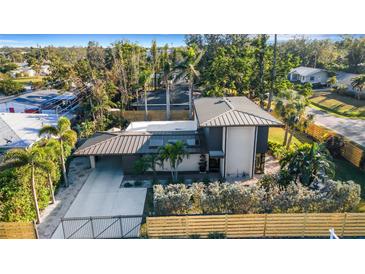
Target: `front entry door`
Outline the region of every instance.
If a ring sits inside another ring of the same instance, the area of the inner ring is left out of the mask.
[[[209,161],[209,172],[220,172],[220,158],[211,158],[210,156]]]

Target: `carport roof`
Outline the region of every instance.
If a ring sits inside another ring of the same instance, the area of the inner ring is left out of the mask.
[[[112,155],[147,154],[158,152],[159,147],[171,142],[179,140],[185,142],[187,145],[187,151],[191,154],[197,154],[205,152],[205,145],[201,143],[198,133],[193,131],[177,132],[158,132],[154,133],[146,132],[140,132],[122,131],[124,132],[103,133],[99,133],[90,138],[75,151],[74,156]],[[195,140],[195,144],[191,145],[191,140]]]
[[[207,97],[194,100],[194,105],[199,126],[202,127],[213,127],[236,126],[284,126],[281,122],[247,98],[248,97],[225,97],[221,98],[215,97]]]

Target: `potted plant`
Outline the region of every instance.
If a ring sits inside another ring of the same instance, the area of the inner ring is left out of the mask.
[[[203,155],[200,155],[199,168],[200,172],[202,173],[206,172],[207,164],[207,163],[205,155],[201,154]]]

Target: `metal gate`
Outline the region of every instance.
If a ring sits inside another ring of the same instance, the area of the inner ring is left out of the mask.
[[[63,232],[64,239],[107,239],[130,238],[138,238],[140,235],[140,228],[142,223],[143,217],[142,215],[129,215],[125,216],[119,215],[121,216],[112,216],[90,217],[86,217],[64,218],[61,219],[61,225]]]

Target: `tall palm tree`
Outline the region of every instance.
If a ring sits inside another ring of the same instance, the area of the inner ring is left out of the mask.
[[[159,61],[158,50],[156,40],[153,40],[151,48],[151,52],[153,68],[154,78],[154,90],[158,89],[157,88],[157,74],[159,71]]]
[[[65,158],[64,145],[66,144],[70,146],[74,146],[76,142],[77,138],[76,132],[71,129],[71,124],[69,120],[65,117],[61,117],[58,121],[58,122],[57,126],[46,125],[40,130],[39,135],[40,136],[47,134],[47,135],[55,137],[59,142],[60,148],[60,153],[62,169],[63,176],[66,188],[69,184],[68,182],[67,173],[65,163]]]
[[[273,60],[271,74],[271,84],[270,88],[268,101],[267,110],[270,111],[272,102],[273,94],[274,90],[274,86],[276,78],[276,64],[277,46],[277,34],[275,34],[274,37],[273,56]]]
[[[358,76],[354,78],[353,79],[351,83],[352,87],[356,90],[358,91],[356,95],[357,99],[360,100],[361,93],[365,88],[365,74]]]
[[[168,51],[168,45],[165,45],[163,49],[163,52],[161,58],[161,65],[163,73],[163,80],[166,90],[166,119],[169,120],[170,118],[170,83],[169,79],[171,75],[172,69],[169,58]]]
[[[188,152],[187,152],[185,144],[181,141],[177,141],[176,143],[171,144],[167,144],[159,149],[159,157],[161,161],[161,165],[163,165],[164,161],[165,161],[169,162],[172,178],[173,181],[176,182],[178,177],[178,167],[182,162],[185,157],[188,158],[189,156]]]
[[[146,69],[141,71],[139,79],[139,85],[143,88],[144,94],[144,105],[145,113],[144,118],[147,122],[148,116],[148,105],[147,90],[148,86],[151,82],[151,77],[153,73],[152,70],[148,69]]]
[[[37,197],[36,188],[35,173],[36,169],[40,169],[44,170],[47,163],[42,158],[42,151],[38,148],[30,148],[26,149],[14,149],[7,152],[4,157],[4,162],[1,164],[0,169],[3,170],[10,168],[18,168],[22,167],[26,169],[27,172],[30,172],[31,180],[31,188],[36,215],[37,223],[40,223],[40,214]]]
[[[185,58],[185,60],[176,66],[176,69],[180,71],[180,72],[177,77],[177,79],[188,78],[189,84],[189,117],[191,120],[192,116],[192,96],[194,85],[194,79],[198,78],[200,75],[199,71],[196,68],[201,59],[204,54],[204,53],[203,49],[198,55],[197,52],[191,47],[190,47],[184,52]]]

